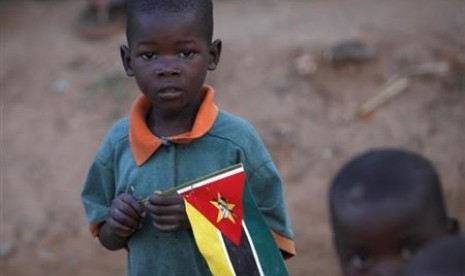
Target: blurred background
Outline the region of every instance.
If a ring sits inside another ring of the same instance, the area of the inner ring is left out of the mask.
[[[338,169],[352,156],[373,147],[386,146],[404,147],[424,155],[433,161],[441,176],[450,214],[465,223],[465,0],[268,0],[215,0],[215,37],[224,40],[223,55],[218,69],[210,74],[208,82],[217,88],[217,101],[221,108],[245,117],[255,125],[269,148],[284,178],[286,195],[295,230],[298,256],[287,262],[291,275],[338,275],[339,271],[332,248],[326,201],[328,184]],[[100,28],[87,19],[88,2],[81,0],[0,0],[0,114],[1,118],[0,179],[0,270],[2,275],[125,275],[125,252],[107,252],[88,233],[80,198],[80,191],[90,163],[104,134],[117,119],[127,115],[132,102],[139,94],[133,80],[125,76],[119,57],[119,46],[124,43],[123,22],[116,11],[110,17],[108,28]]]

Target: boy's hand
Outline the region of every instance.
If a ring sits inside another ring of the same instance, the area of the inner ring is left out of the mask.
[[[107,227],[115,234],[121,237],[128,237],[138,229],[139,229],[141,221],[145,216],[145,210],[144,206],[137,201],[132,195],[125,193],[118,195],[113,201],[111,205],[110,210],[109,216],[106,222]]]
[[[153,220],[153,225],[157,228],[162,231],[173,231],[190,228],[190,224],[185,211],[184,201],[182,197],[178,194],[163,196],[160,192],[156,192],[155,194],[150,197],[147,205],[147,209],[149,212]]]

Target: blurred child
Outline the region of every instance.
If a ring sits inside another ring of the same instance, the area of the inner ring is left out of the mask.
[[[122,32],[125,20],[125,0],[88,0],[88,4],[80,13],[77,26],[77,30],[83,37],[91,39],[97,39],[107,37],[116,33]]]
[[[432,164],[424,158],[414,153],[398,149],[376,149],[357,156],[342,168],[332,182],[329,193],[329,200],[334,242],[342,270],[345,275],[399,275],[407,261],[421,248],[430,242],[444,236],[457,232],[458,224],[447,216],[439,178]]]
[[[465,237],[460,235],[456,236],[446,237],[433,242],[429,245],[421,250],[411,261],[406,270],[405,276],[465,276]]]
[[[125,0],[89,0],[89,4],[91,9],[95,10],[95,14],[96,16],[95,20],[100,24],[109,24],[110,22],[110,13],[112,9],[120,9],[118,8],[124,9],[125,4]]]
[[[243,163],[247,177],[246,182],[278,245],[286,258],[295,254],[292,230],[285,206],[281,179],[271,157],[253,126],[245,120],[219,109],[214,102],[215,89],[204,84],[207,71],[216,69],[220,56],[222,42],[218,40],[212,41],[213,21],[211,1],[205,0],[132,0],[127,2],[127,45],[121,46],[121,54],[124,67],[128,76],[134,76],[142,95],[134,103],[129,118],[125,118],[116,123],[106,136],[91,166],[82,193],[82,199],[93,236],[97,236],[103,246],[111,250],[128,248],[128,270],[130,275],[211,275],[209,268],[197,249],[186,213],[182,196],[176,195],[164,196],[153,191],[164,191],[187,181],[193,180],[237,163]],[[137,200],[150,196],[147,207]]]

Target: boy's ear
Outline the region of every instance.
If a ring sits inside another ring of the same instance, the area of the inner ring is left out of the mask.
[[[460,224],[458,220],[454,218],[449,218],[447,224],[447,232],[452,235],[455,235],[459,233],[460,231]]]
[[[131,62],[130,49],[125,45],[121,45],[120,50],[121,58],[126,74],[131,77],[134,76],[133,70],[132,69]]]
[[[216,40],[210,45],[209,50],[210,59],[208,65],[208,70],[213,71],[211,70],[215,70],[218,64],[220,58],[222,47],[222,41],[218,39],[217,40]]]

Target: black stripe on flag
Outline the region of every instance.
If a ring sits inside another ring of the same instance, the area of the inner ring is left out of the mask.
[[[236,275],[241,275],[260,276],[259,270],[257,266],[247,235],[245,234],[245,230],[242,226],[242,235],[240,244],[237,246],[228,239],[227,237],[223,236],[224,243],[226,248],[232,265],[235,271]]]

